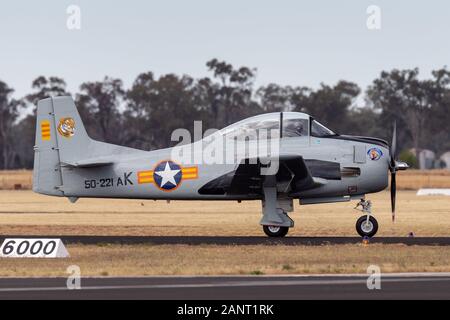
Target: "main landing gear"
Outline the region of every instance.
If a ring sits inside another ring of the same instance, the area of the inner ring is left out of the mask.
[[[294,221],[286,214],[293,211],[293,199],[285,199],[277,198],[277,187],[267,186],[264,189],[264,199],[262,202],[262,208],[263,216],[260,223],[263,226],[263,230],[266,235],[270,237],[282,237],[286,236],[290,228],[294,226]]]
[[[266,235],[270,237],[282,237],[286,236],[289,230],[289,227],[273,226],[263,226],[263,230]]]
[[[371,207],[372,205],[370,200],[361,199],[361,201],[356,205],[355,209],[362,211],[365,215],[359,218],[356,223],[356,229],[358,233],[361,237],[373,237],[377,233],[378,229],[378,223],[376,219],[371,215]]]

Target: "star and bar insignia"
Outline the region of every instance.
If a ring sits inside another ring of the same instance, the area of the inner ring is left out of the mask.
[[[170,160],[165,161],[161,161],[155,166],[154,170],[148,171],[142,171],[137,173],[138,177],[138,184],[145,184],[154,183],[160,190],[165,191],[172,191],[178,188],[183,180],[198,179],[198,166],[184,168],[178,164]]]

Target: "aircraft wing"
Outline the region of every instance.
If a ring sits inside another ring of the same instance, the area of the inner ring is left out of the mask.
[[[340,166],[338,163],[313,160],[304,160],[303,157],[296,155],[283,155],[278,160],[278,169],[275,174],[262,174],[265,168],[266,173],[270,172],[264,164],[270,162],[263,159],[256,161],[250,161],[250,159],[243,160],[236,170],[211,181],[203,186],[199,191],[200,194],[212,194],[217,195],[221,194],[234,195],[262,196],[263,192],[263,185],[269,181],[275,180],[278,192],[290,195],[303,191],[319,187],[327,183],[328,179],[340,179]]]

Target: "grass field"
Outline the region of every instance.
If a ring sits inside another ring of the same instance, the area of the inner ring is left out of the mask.
[[[371,244],[367,246],[353,245],[289,246],[281,245],[268,247],[263,245],[235,246],[231,245],[100,245],[68,245],[71,259],[55,260],[0,259],[0,276],[64,276],[67,266],[74,264],[80,265],[83,275],[112,276],[124,275],[223,274],[335,273],[364,272],[370,264],[379,265],[383,272],[430,271],[450,271],[450,247]],[[65,199],[41,196],[29,191],[0,191],[0,235],[133,235],[174,236],[178,235],[201,236],[263,236],[258,222],[261,217],[259,202],[198,202],[176,201],[169,204],[163,201],[112,200],[82,199],[74,205]],[[388,191],[368,196],[374,203],[374,214],[380,223],[379,236],[405,236],[412,231],[418,236],[449,236],[450,226],[450,198],[441,196],[417,197],[413,191],[399,191],[397,205],[398,209],[396,223],[391,222]],[[354,223],[361,214],[353,209],[355,203],[344,203],[302,206],[297,204],[291,216],[297,224],[288,236],[355,236]]]
[[[397,185],[400,190],[416,190],[422,188],[450,188],[450,170],[408,170],[406,171],[402,171],[398,173]]]
[[[19,189],[30,190],[32,187],[32,171],[26,170],[17,170],[15,171],[0,171],[0,190],[10,190]]]
[[[42,196],[29,191],[0,191],[0,234],[49,235],[151,235],[155,236],[174,235],[209,236],[248,236],[263,235],[259,222],[261,215],[260,201],[238,202],[224,202],[174,201],[169,204],[164,201],[81,199],[73,205],[67,199]],[[405,236],[412,231],[418,236],[448,236],[450,229],[450,198],[443,196],[418,197],[414,191],[400,191],[397,196],[397,218],[395,223],[391,223],[389,192],[385,191],[367,197],[373,201],[373,212],[380,225],[378,236]],[[296,221],[296,227],[291,230],[289,235],[302,236],[355,236],[355,221],[362,213],[353,209],[356,203],[354,202],[301,206],[296,203],[294,212],[290,216]]]
[[[365,247],[361,245],[294,246],[228,246],[206,245],[199,246],[177,245],[152,246],[148,245],[105,245],[93,246],[69,245],[68,249],[71,254],[70,259],[50,260],[0,259],[0,277],[51,276],[67,276],[66,270],[69,265],[78,265],[81,269],[82,276],[111,276],[170,275],[209,275],[240,274],[245,275],[278,274],[341,273],[365,273],[369,265],[378,265],[382,272],[424,272],[428,271],[439,272],[450,272],[450,247],[419,247],[399,245],[384,245],[374,244]]]

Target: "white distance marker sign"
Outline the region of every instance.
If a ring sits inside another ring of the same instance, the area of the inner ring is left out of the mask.
[[[69,253],[60,239],[5,239],[0,249],[0,257],[3,258],[65,258],[69,257]]]

